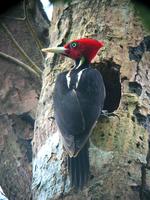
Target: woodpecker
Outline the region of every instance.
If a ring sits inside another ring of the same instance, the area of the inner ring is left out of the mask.
[[[102,76],[98,70],[94,69],[90,66],[91,61],[96,55],[99,49],[104,46],[104,42],[89,38],[82,38],[80,39],[74,40],[64,45],[63,47],[49,48],[42,49],[41,51],[61,54],[70,58],[75,61],[74,66],[71,67],[70,70],[60,73],[57,77],[54,90],[54,108],[56,123],[60,131],[63,143],[64,148],[68,156],[67,161],[68,170],[72,186],[78,189],[82,189],[87,184],[89,176],[89,155],[88,151],[89,143],[89,137],[102,111],[104,103],[105,97],[105,88]]]

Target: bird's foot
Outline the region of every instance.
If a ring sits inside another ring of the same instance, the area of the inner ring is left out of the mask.
[[[120,119],[119,115],[115,114],[117,113],[110,112],[110,113],[106,110],[102,110],[102,111],[99,117],[99,120],[103,118],[117,117],[120,121]]]

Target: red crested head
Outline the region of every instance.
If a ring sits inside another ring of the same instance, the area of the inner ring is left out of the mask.
[[[64,46],[65,50],[66,48],[64,55],[65,55],[75,60],[79,59],[83,57],[89,62],[91,62],[91,61],[96,55],[99,49],[104,46],[104,42],[89,38],[80,38],[82,39],[74,40],[70,42],[65,45]]]
[[[47,48],[41,50],[44,52],[48,52],[60,54],[64,55],[71,58],[75,60],[80,60],[78,59],[85,58],[89,63],[95,57],[99,49],[104,46],[104,42],[89,38],[81,38],[81,39],[70,41],[72,42],[70,42],[63,46],[65,47],[61,47]]]

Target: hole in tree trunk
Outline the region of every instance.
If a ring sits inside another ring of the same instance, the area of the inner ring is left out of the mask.
[[[105,60],[101,63],[95,64],[93,64],[95,69],[99,70],[103,78],[106,90],[106,98],[104,103],[104,107],[103,110],[107,110],[109,112],[114,112],[119,106],[120,101],[121,97],[121,91],[120,74],[120,65],[116,64],[114,61],[110,60]]]

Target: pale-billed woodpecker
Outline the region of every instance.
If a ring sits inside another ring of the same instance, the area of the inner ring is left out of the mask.
[[[88,181],[89,175],[89,154],[88,150],[89,144],[89,137],[102,111],[104,103],[105,97],[105,88],[102,76],[98,70],[91,68],[90,64],[92,59],[95,57],[99,49],[104,46],[104,42],[89,38],[81,38],[83,39],[74,40],[61,47],[41,49],[46,52],[58,53],[68,57],[75,61],[74,67],[73,65],[70,70],[59,74],[57,77],[54,90],[54,109],[56,122],[61,134],[64,148],[68,155],[68,162],[67,162],[69,174],[72,186],[78,189],[82,189],[84,185],[86,185]]]

